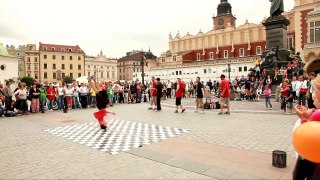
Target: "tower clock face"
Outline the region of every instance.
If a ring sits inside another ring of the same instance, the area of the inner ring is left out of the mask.
[[[223,17],[222,19],[221,17],[218,21],[219,25],[223,25],[224,23]]]

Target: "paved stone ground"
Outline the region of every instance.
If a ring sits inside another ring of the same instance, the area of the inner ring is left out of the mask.
[[[147,110],[149,104],[138,104],[118,105],[111,109],[118,114],[109,118],[115,118],[138,122],[181,128],[191,130],[186,134],[154,144],[135,149],[126,153],[121,153],[117,155],[111,155],[44,132],[45,129],[78,124],[95,121],[92,114],[97,109],[73,110],[67,113],[55,112],[10,118],[0,118],[0,179],[111,179],[233,179],[290,179],[289,175],[293,165],[293,150],[291,142],[292,128],[297,117],[284,115],[280,113],[234,113],[228,116],[226,115],[218,116],[216,111],[208,111],[204,114],[197,114],[189,110],[184,114],[174,114],[172,107],[163,107],[163,112],[155,112]],[[288,154],[288,168],[282,170],[271,168],[271,151],[276,150],[285,150]],[[250,158],[250,154],[255,154],[255,162],[246,162],[247,166],[246,171],[237,171],[241,165],[245,167],[243,158]],[[232,160],[221,152],[234,153]],[[163,102],[171,104],[172,100]],[[256,105],[263,106],[259,101]],[[252,109],[248,105],[246,109]],[[243,104],[241,108],[245,109]]]

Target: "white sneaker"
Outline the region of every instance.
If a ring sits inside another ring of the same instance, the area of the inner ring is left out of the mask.
[[[273,108],[270,108],[270,110],[273,110]]]
[[[205,112],[203,111],[199,111],[200,114],[205,114]]]
[[[193,112],[197,113],[199,112],[199,111],[198,109]]]

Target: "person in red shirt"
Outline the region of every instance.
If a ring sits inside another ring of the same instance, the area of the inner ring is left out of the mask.
[[[152,77],[152,83],[150,88],[151,100],[151,107],[147,108],[150,110],[156,110],[156,105],[157,101],[156,103],[157,96],[157,92],[156,85],[157,85],[155,77]]]
[[[48,105],[48,110],[51,111],[53,111],[53,102],[56,98],[56,92],[52,85],[53,84],[49,84],[49,87],[46,91],[47,96],[48,100],[47,107]]]
[[[226,103],[227,107],[227,112],[226,110],[225,114],[230,114],[230,93],[231,89],[230,88],[230,81],[226,79],[225,80],[225,75],[223,74],[220,76],[221,80],[221,92],[220,101],[221,111],[217,114],[222,115],[224,110],[224,106]]]
[[[176,99],[176,109],[175,113],[179,113],[178,112],[179,105],[181,107],[182,111],[181,113],[184,113],[185,112],[185,108],[183,108],[183,106],[181,104],[181,100],[183,96],[183,92],[185,91],[185,87],[186,87],[184,83],[182,82],[180,78],[177,78]]]

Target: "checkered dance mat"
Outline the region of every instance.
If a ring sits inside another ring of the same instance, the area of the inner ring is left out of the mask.
[[[105,131],[100,129],[98,122],[93,122],[71,126],[59,127],[52,129],[48,129],[44,131],[62,138],[65,138],[71,140],[80,144],[112,154],[119,154],[117,153],[128,151],[142,146],[158,142],[188,132],[188,131],[184,129],[161,126],[149,124],[116,119],[111,119],[113,120],[108,121],[108,129]]]

